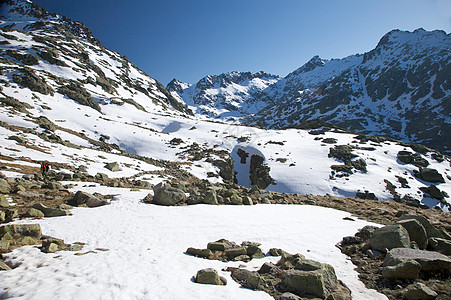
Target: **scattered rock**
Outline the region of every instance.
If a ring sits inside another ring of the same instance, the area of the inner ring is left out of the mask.
[[[451,241],[447,239],[437,238],[430,238],[428,241],[428,250],[436,251],[445,255],[451,256]]]
[[[108,200],[100,199],[86,192],[78,191],[77,192],[72,199],[68,201],[68,204],[74,206],[78,206],[97,207],[101,206],[106,205],[108,204]]]
[[[40,211],[44,214],[45,217],[51,217],[66,216],[71,214],[70,211],[65,210],[60,208],[51,208],[44,205],[40,203],[35,203],[32,208],[33,208]]]
[[[419,221],[426,231],[427,235],[428,238],[435,237],[441,238],[445,238],[445,237],[442,232],[432,225],[429,220],[426,217],[419,215],[405,214],[400,217],[400,220],[404,220],[413,219]]]
[[[0,195],[0,208],[8,208],[10,205],[8,200],[5,195]]]
[[[384,261],[384,266],[393,266],[407,261],[414,260],[421,265],[421,271],[429,272],[444,271],[451,271],[451,259],[446,256],[442,254],[437,252],[413,249],[405,248],[396,248],[389,251]]]
[[[409,235],[406,229],[400,225],[390,225],[380,228],[376,229],[370,238],[370,245],[371,249],[376,250],[383,252],[395,248],[403,248],[410,247],[410,240]]]
[[[43,218],[45,216],[43,212],[40,210],[34,208],[30,208],[24,215],[24,217],[39,218]]]
[[[313,271],[287,270],[283,283],[288,289],[293,291],[297,294],[303,296],[310,296],[319,297],[323,299],[327,298],[331,292],[336,286],[338,283],[333,267],[327,264],[322,264],[321,268]]]
[[[181,189],[173,187],[169,184],[159,184],[153,188],[154,194],[151,203],[159,205],[168,206],[174,205],[187,199],[184,191]]]
[[[0,193],[5,194],[7,194],[11,192],[11,187],[7,181],[3,179],[0,179]]]
[[[197,257],[205,258],[209,258],[213,253],[210,249],[200,249],[189,247],[186,251],[186,253]]]
[[[397,157],[401,162],[408,164],[413,164],[419,167],[427,167],[430,163],[420,155],[420,154],[407,151],[399,151]]]
[[[195,282],[198,283],[204,284],[221,285],[226,285],[226,281],[225,278],[221,278],[216,270],[211,268],[207,268],[198,271],[195,277]]]
[[[104,168],[105,168],[113,172],[121,171],[121,169],[118,163],[116,162],[113,162],[105,164]]]
[[[419,249],[426,249],[428,242],[428,238],[426,232],[426,231],[419,221],[418,221],[414,219],[408,219],[404,220],[401,220],[396,223],[404,227],[407,231],[409,235],[410,239],[410,241],[414,241],[418,245]]]
[[[382,272],[382,276],[385,278],[392,279],[415,279],[419,278],[420,271],[421,269],[421,265],[417,262],[414,260],[410,260],[403,262],[393,266],[388,266],[383,268]]]
[[[404,296],[406,300],[431,300],[435,299],[438,295],[437,293],[422,283],[417,282],[407,287],[407,290]]]
[[[438,183],[445,183],[445,181],[442,176],[436,169],[426,168],[420,168],[419,171],[414,171],[414,175],[418,178],[425,181],[429,182]]]

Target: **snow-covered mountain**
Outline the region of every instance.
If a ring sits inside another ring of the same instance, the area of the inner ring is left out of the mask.
[[[267,106],[269,101],[261,101],[258,95],[260,92],[281,79],[280,77],[262,72],[230,72],[217,75],[210,75],[203,78],[194,85],[184,83],[174,79],[166,86],[174,97],[179,97],[193,109],[197,114],[226,119],[232,117],[239,117],[255,113]]]
[[[177,109],[181,114],[191,113],[185,106],[173,97],[169,93],[160,83],[146,74],[134,65],[125,57],[116,52],[105,49],[93,35],[90,30],[81,23],[73,21],[65,17],[49,13],[33,2],[21,0],[7,0],[1,5],[0,16],[0,40],[2,52],[0,54],[2,76],[4,80],[13,82],[23,88],[27,88],[34,92],[52,96],[60,101],[76,101],[80,104],[90,106],[101,112],[105,106],[114,106],[131,105],[141,111],[170,111],[175,114]],[[7,97],[15,98],[13,94]]]
[[[451,35],[441,31],[427,31],[419,29],[412,32],[394,30],[383,36],[376,48],[362,55],[354,55],[341,59],[323,60],[316,56],[303,66],[263,91],[264,96],[261,100],[274,100],[271,104],[255,115],[248,118],[247,123],[272,128],[295,127],[305,121],[315,119],[326,121],[341,127],[369,134],[390,136],[410,142],[421,143],[447,153],[451,153]]]

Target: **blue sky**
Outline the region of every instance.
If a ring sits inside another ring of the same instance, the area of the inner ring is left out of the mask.
[[[94,34],[106,48],[116,51],[126,56],[141,69],[165,85],[173,78],[194,84],[204,76],[232,71],[263,71],[277,75],[284,76],[301,66],[316,54],[325,59],[339,58],[373,49],[383,35],[393,29],[412,31],[421,27],[427,30],[441,29],[451,33],[451,0],[385,0],[369,1],[345,0],[341,1],[329,0],[306,1],[302,0],[133,0],[126,1],[111,0],[34,0],[49,12],[54,12],[82,22],[91,29]]]

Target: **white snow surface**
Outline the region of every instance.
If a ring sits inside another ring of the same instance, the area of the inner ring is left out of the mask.
[[[337,275],[351,290],[353,299],[386,299],[384,295],[365,288],[359,280],[353,264],[335,245],[345,236],[355,234],[356,230],[370,223],[358,219],[354,222],[343,220],[349,213],[321,207],[284,205],[228,206],[201,205],[178,207],[164,207],[147,204],[140,201],[147,192],[131,192],[127,189],[99,187],[91,188],[76,186],[86,191],[118,194],[111,205],[93,209],[87,208],[74,208],[72,216],[34,220],[21,220],[20,223],[40,223],[44,234],[63,238],[66,243],[82,242],[86,243],[82,252],[95,251],[81,256],[75,256],[73,252],[43,253],[35,246],[25,246],[5,255],[7,262],[18,267],[8,272],[0,272],[0,296],[18,299],[179,299],[259,299],[273,299],[263,292],[241,288],[223,269],[229,266],[238,267],[242,262],[223,262],[197,258],[184,253],[188,247],[205,248],[208,242],[224,238],[237,242],[248,241],[259,242],[264,253],[274,247],[283,249],[291,253],[300,253],[311,259],[330,264],[334,267]],[[227,279],[227,286],[213,286],[194,283],[191,278],[202,268],[214,268]],[[258,270],[265,261],[277,262],[279,257],[267,257],[263,259],[255,259],[245,265],[248,270]]]

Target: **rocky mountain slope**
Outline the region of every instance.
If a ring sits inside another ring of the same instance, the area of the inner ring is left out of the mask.
[[[82,105],[90,106],[101,113],[105,106],[111,105],[115,106],[130,105],[141,111],[169,111],[174,114],[178,111],[182,114],[191,113],[185,106],[169,94],[167,90],[157,81],[146,74],[134,65],[125,57],[115,52],[104,48],[87,27],[80,23],[55,14],[51,14],[32,2],[19,0],[7,0],[1,5],[0,18],[1,42],[0,64],[1,72],[4,83],[9,82],[16,84],[21,88],[26,88],[35,93],[41,93],[63,101],[75,101]],[[18,100],[12,95],[4,92],[3,96],[8,98],[10,102]]]
[[[451,36],[442,31],[427,31],[419,29],[412,32],[393,30],[382,37],[376,48],[366,53],[354,55],[341,59],[324,60],[317,56],[298,69],[283,78],[272,77],[254,93],[243,93],[241,89],[234,88],[234,82],[221,80],[224,75],[206,77],[193,87],[187,84],[172,88],[174,82],[168,87],[174,95],[180,95],[188,104],[210,108],[197,110],[200,113],[212,115],[211,107],[225,108],[229,111],[235,111],[248,105],[263,109],[255,114],[250,110],[241,110],[243,118],[242,123],[277,129],[292,127],[297,127],[305,121],[319,119],[340,127],[367,134],[389,136],[408,142],[420,143],[449,154],[451,150],[451,110],[450,106],[451,94],[451,69],[450,60]],[[232,102],[240,105],[223,105]],[[216,111],[213,115],[223,116]]]
[[[307,120],[320,119],[342,127],[369,134],[389,136],[412,142],[421,143],[447,153],[451,152],[451,110],[450,106],[451,96],[451,51],[451,36],[442,31],[429,32],[421,29],[411,32],[394,30],[386,34],[374,49],[362,55],[356,55],[338,60],[325,61],[316,56],[306,64],[266,90],[265,95],[275,101],[255,116],[249,117],[248,122],[272,128],[292,127]]]
[[[210,117],[226,119],[232,117],[239,117],[255,113],[267,106],[271,102],[265,101],[260,101],[258,94],[269,86],[280,80],[280,77],[261,72],[230,72],[217,75],[210,75],[203,78],[194,85],[181,82],[175,79],[168,84],[167,88],[174,97],[179,97],[193,109],[197,114],[206,115]]]

